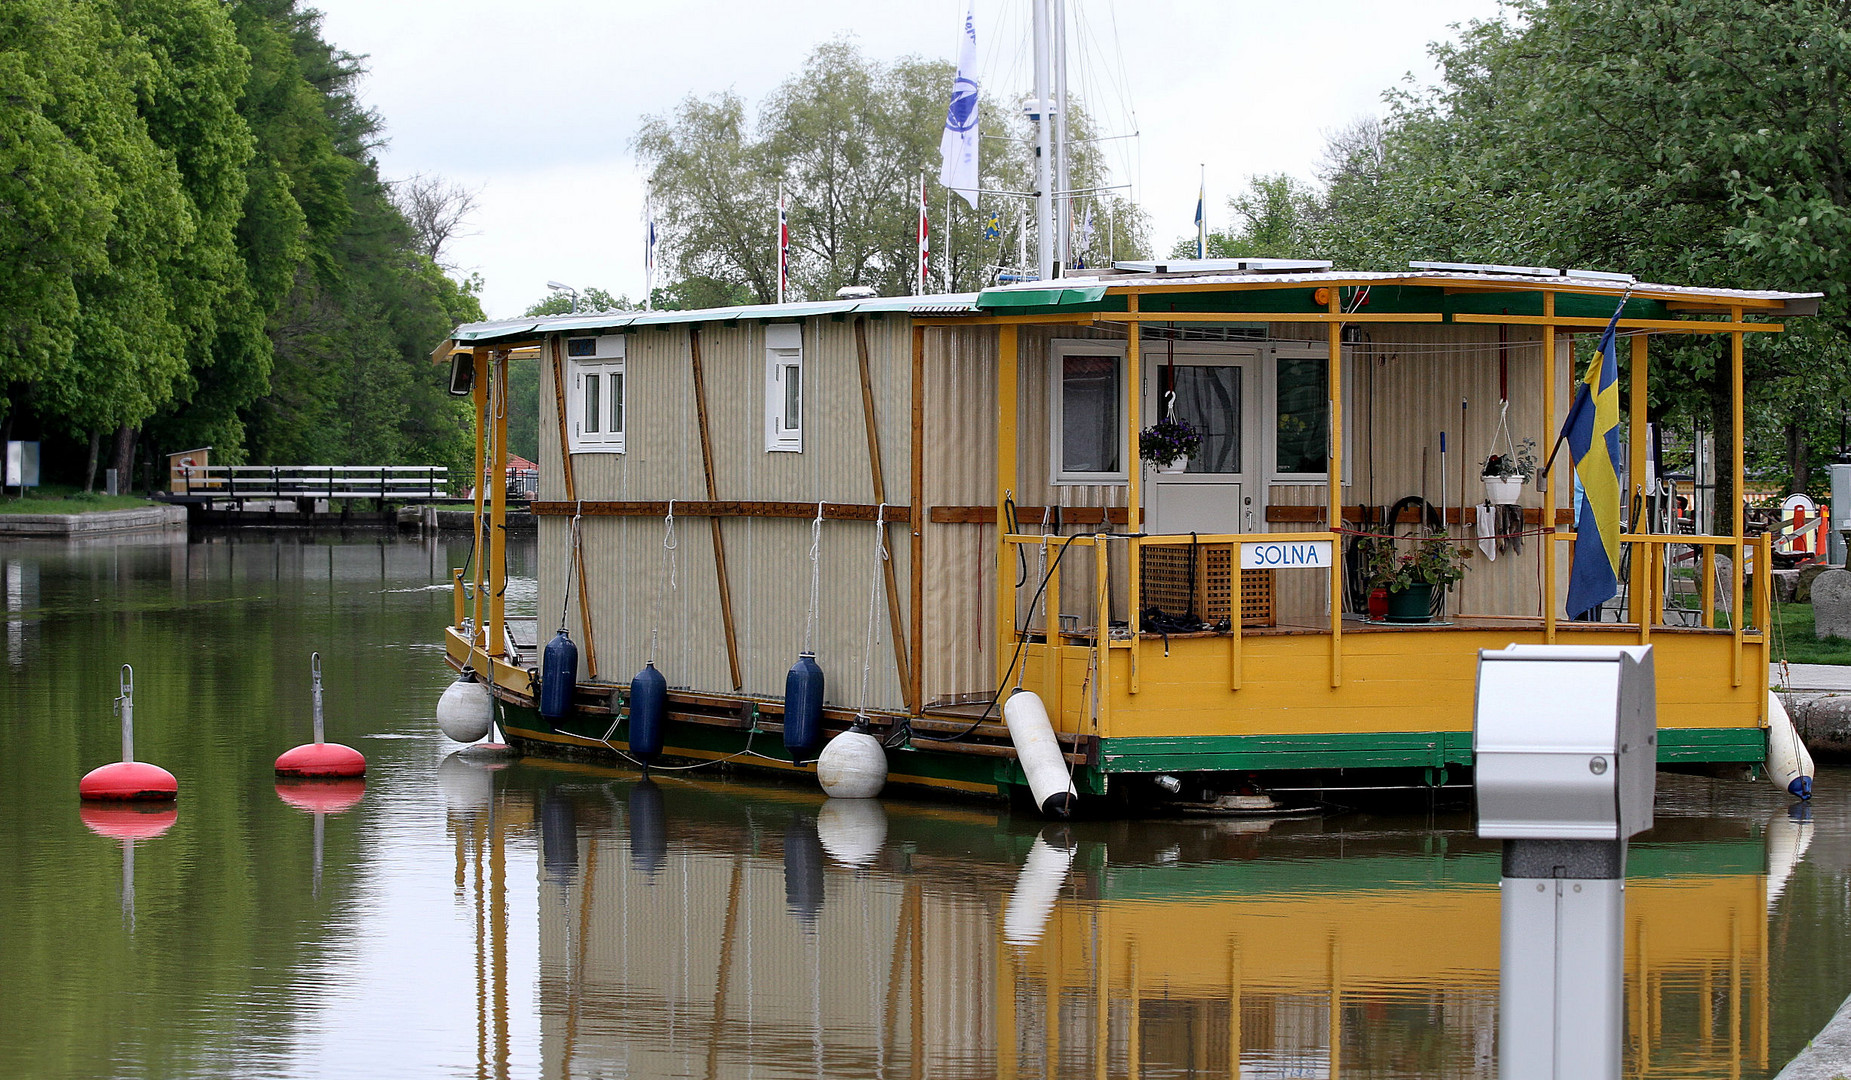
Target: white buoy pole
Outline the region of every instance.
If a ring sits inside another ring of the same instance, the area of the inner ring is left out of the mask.
[[[132,720],[133,702],[133,678],[132,667],[124,663],[121,668],[120,694],[117,700],[118,709],[122,723],[122,762],[134,762],[133,747]]]
[[[321,673],[319,653],[315,652],[311,656],[312,679],[313,729],[314,743],[320,746],[324,741],[323,704]]]

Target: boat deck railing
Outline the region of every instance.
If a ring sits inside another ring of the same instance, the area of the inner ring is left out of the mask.
[[[1772,536],[1622,534],[1621,593],[1587,620],[1571,621],[1550,602],[1530,612],[1472,613],[1431,625],[1362,625],[1357,618],[1332,615],[1341,605],[1327,605],[1321,618],[1298,613],[1288,622],[1269,620],[1266,626],[1243,625],[1241,548],[1245,544],[1330,544],[1328,563],[1317,568],[1329,575],[1330,596],[1343,596],[1342,533],[1325,532],[1050,535],[1008,532],[1001,537],[1008,561],[1031,549],[1039,553],[1040,574],[1029,575],[997,609],[999,641],[1010,641],[1023,632],[1047,646],[1050,659],[1062,646],[1093,650],[1095,662],[1104,663],[1103,650],[1130,650],[1130,686],[1135,694],[1144,642],[1160,636],[1224,636],[1228,641],[1231,684],[1240,686],[1243,638],[1284,634],[1328,636],[1331,686],[1341,684],[1343,634],[1355,632],[1426,632],[1483,629],[1489,624],[1534,623],[1552,643],[1561,624],[1582,628],[1592,623],[1633,633],[1640,644],[1650,644],[1654,633],[1690,632],[1732,635],[1735,684],[1744,678],[1744,642],[1764,640],[1771,620],[1771,575],[1753,570],[1772,567]],[[1178,547],[1217,548],[1226,553],[1211,564],[1191,565],[1191,588],[1201,590],[1205,573],[1223,575],[1211,586],[1230,601],[1226,628],[1179,635],[1134,632],[1130,625],[1146,607],[1152,562],[1145,553]],[[1092,552],[1092,582],[1076,612],[1066,609],[1061,548],[1076,547]],[[1568,570],[1575,533],[1554,532],[1543,549],[1546,568]],[[1124,608],[1132,617],[1115,631],[1112,618],[1114,585],[1123,590]],[[999,676],[1007,678],[1008,650],[998,651]]]

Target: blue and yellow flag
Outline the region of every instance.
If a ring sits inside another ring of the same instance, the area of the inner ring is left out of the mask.
[[[1562,429],[1561,437],[1567,439],[1580,489],[1574,555],[1565,608],[1571,617],[1580,617],[1618,594],[1620,485],[1617,470],[1619,455],[1619,393],[1617,383],[1616,330],[1625,302],[1624,296],[1606,328]]]

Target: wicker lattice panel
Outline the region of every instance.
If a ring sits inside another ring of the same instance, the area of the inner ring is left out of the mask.
[[[1195,545],[1145,545],[1140,547],[1141,605],[1147,608],[1155,606],[1167,613],[1179,615],[1193,609],[1197,617],[1211,624],[1229,617],[1231,606],[1230,571],[1234,557],[1232,544],[1203,544]],[[1273,570],[1244,570],[1240,572],[1243,627],[1270,627],[1276,624]],[[1192,549],[1194,570],[1191,575]]]

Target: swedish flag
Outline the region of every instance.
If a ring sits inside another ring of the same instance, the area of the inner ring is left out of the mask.
[[[1617,473],[1619,454],[1619,393],[1617,383],[1616,330],[1625,302],[1624,296],[1603,334],[1562,429],[1561,437],[1568,442],[1581,492],[1577,516],[1574,557],[1568,588],[1566,610],[1571,617],[1580,617],[1618,594],[1620,485]]]

